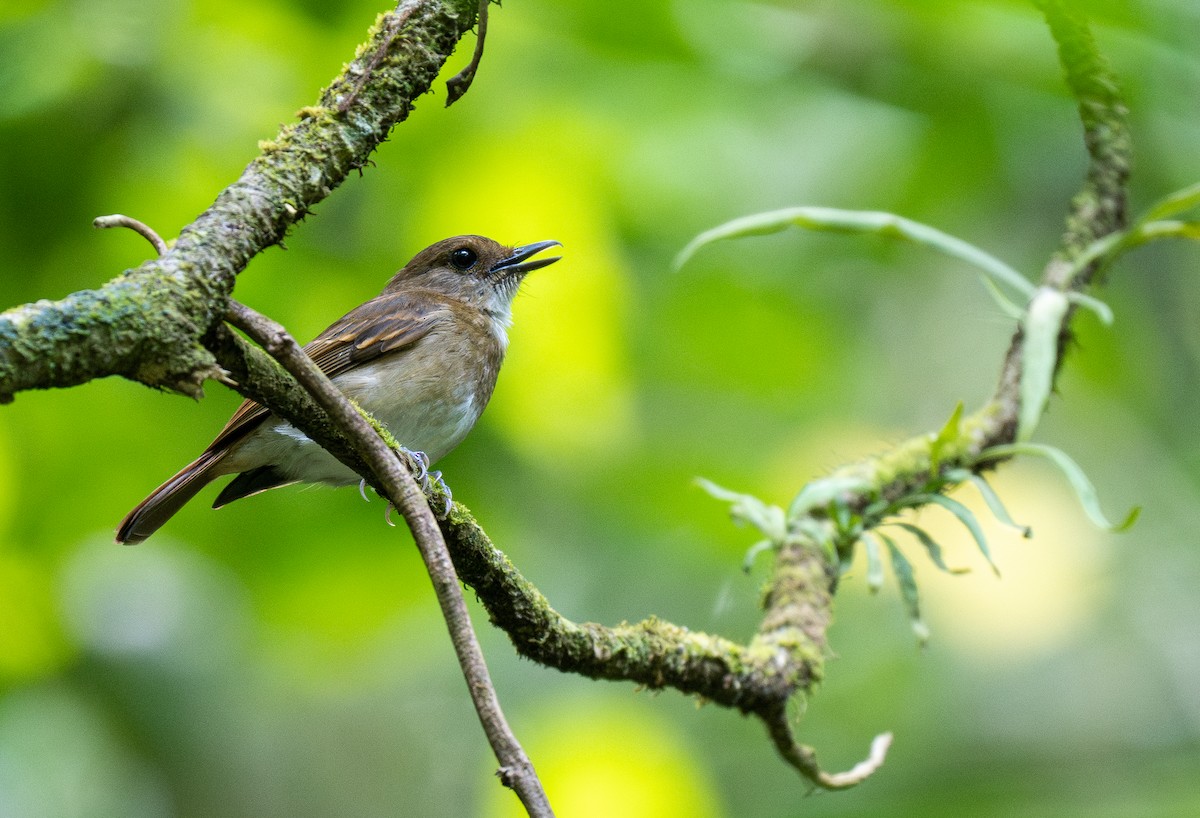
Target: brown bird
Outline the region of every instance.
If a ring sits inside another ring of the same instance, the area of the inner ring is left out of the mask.
[[[482,236],[468,235],[446,239],[421,251],[389,281],[381,294],[349,312],[306,345],[305,351],[342,391],[383,423],[403,446],[436,462],[461,442],[479,418],[491,396],[507,346],[512,302],[525,275],[560,259],[530,257],[560,242],[546,241],[510,248]],[[116,542],[133,544],[144,541],[212,480],[226,474],[238,474],[217,496],[213,508],[256,493],[297,482],[350,485],[361,478],[290,424],[253,401],[244,401],[207,450],[135,507],[119,525]]]

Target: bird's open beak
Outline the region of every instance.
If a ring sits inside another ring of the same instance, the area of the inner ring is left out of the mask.
[[[540,252],[553,246],[561,246],[560,242],[553,240],[547,240],[514,248],[512,255],[496,263],[491,269],[491,273],[506,276],[510,276],[515,274],[522,275],[549,265],[559,260],[560,256],[529,260],[533,256]]]

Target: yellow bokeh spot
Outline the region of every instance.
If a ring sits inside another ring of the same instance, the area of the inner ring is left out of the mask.
[[[639,703],[621,707],[574,701],[551,706],[520,731],[556,814],[578,818],[705,818],[722,814],[706,772],[700,769],[669,725],[656,718]],[[526,814],[513,794],[489,782],[482,815],[499,818]]]
[[[572,460],[581,465],[605,461],[606,454],[631,441],[637,431],[622,328],[628,299],[628,275],[616,250],[615,241],[597,204],[596,173],[588,149],[570,142],[568,128],[544,121],[531,125],[527,139],[491,141],[486,133],[460,151],[473,160],[454,168],[442,168],[413,232],[429,241],[464,232],[479,233],[513,245],[555,238],[563,243],[561,262],[530,275],[515,303],[510,347],[494,400],[485,415],[525,457],[548,461]],[[515,142],[521,150],[505,149]]]
[[[896,538],[917,569],[923,610],[935,641],[945,640],[977,659],[1006,663],[1049,652],[1079,633],[1106,598],[1108,589],[1105,569],[1108,553],[1103,533],[1088,522],[1073,492],[1059,473],[1041,464],[1015,462],[986,477],[1016,522],[1032,527],[1033,537],[1025,540],[1020,533],[997,522],[973,487],[963,487],[952,495],[976,514],[1001,575],[997,577],[983,560],[969,534],[955,518],[940,509],[926,508],[914,520],[944,547],[950,567],[971,567],[971,573],[950,577],[936,570],[915,541]]]

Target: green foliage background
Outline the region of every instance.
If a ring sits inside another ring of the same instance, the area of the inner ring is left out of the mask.
[[[567,616],[610,623],[654,615],[739,638],[754,630],[758,578],[738,571],[750,535],[691,483],[697,474],[782,504],[821,471],[943,422],[959,398],[975,406],[991,391],[1011,329],[971,274],[929,253],[876,241],[792,233],[710,248],[678,274],[669,259],[693,234],[736,215],[804,203],[895,211],[965,237],[1034,275],[1054,246],[1084,164],[1077,123],[1044,25],[1025,2],[513,0],[494,12],[486,58],[472,92],[449,111],[427,96],[367,169],[243,275],[237,295],[307,338],[377,289],[413,252],[445,235],[478,231],[509,242],[561,239],[566,259],[527,282],[494,403],[466,444],[441,464],[456,495]],[[869,598],[857,568],[839,594],[829,679],[803,715],[801,735],[833,770],[853,765],[877,731],[897,733],[889,764],[857,791],[805,799],[805,784],[777,759],[758,723],[680,697],[568,677],[516,659],[506,639],[477,618],[504,705],[564,816],[1017,815],[1195,815],[1200,809],[1200,554],[1197,550],[1200,482],[1200,297],[1196,247],[1162,244],[1124,260],[1103,293],[1118,315],[1111,330],[1087,315],[1039,439],[1063,447],[1085,466],[1115,518],[1135,503],[1146,509],[1134,531],[1116,538],[1091,529],[1061,479],[1038,463],[1004,467],[996,481],[1014,516],[1036,529],[1032,542],[992,535],[1003,580],[991,577],[960,529],[938,529],[968,577],[946,577],[917,561],[934,641],[918,652],[894,590]],[[205,446],[239,400],[215,384],[201,404],[114,379],[71,390],[22,395],[0,411],[0,816],[143,816],[512,815],[517,801],[499,788],[415,549],[352,490],[280,490],[213,512],[198,500],[144,547],[116,548],[110,534],[123,512]],[[0,298],[6,306],[95,286],[147,255],[141,238],[89,228],[93,216],[125,211],[174,236],[335,73],[382,6],[313,0],[5,0],[0,15]],[[1134,209],[1200,178],[1200,13],[1192,0],[1096,1],[1086,5],[1129,96],[1136,149]]]

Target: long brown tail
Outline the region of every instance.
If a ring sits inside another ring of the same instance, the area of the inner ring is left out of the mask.
[[[208,450],[170,479],[156,489],[124,518],[117,531],[116,542],[122,544],[136,544],[145,540],[175,514],[206,485],[221,474],[213,469],[226,452]]]

